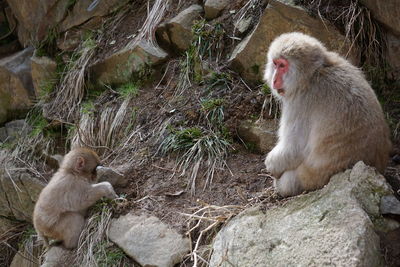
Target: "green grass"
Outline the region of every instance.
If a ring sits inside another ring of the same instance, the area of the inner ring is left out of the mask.
[[[129,82],[117,88],[116,91],[125,99],[131,97],[137,97],[139,94],[139,87],[138,83],[134,82]]]
[[[224,99],[218,98],[215,98],[211,99],[201,100],[201,110],[205,115],[205,116],[211,127],[211,128],[215,128],[218,129],[221,127],[224,120]]]

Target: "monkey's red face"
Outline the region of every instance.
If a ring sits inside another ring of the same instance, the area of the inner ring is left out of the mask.
[[[283,58],[277,58],[279,59],[274,59],[273,61],[274,67],[273,65],[274,70],[273,79],[273,89],[277,90],[278,94],[283,96],[285,93],[284,86],[284,75],[288,72],[289,68],[289,61]]]

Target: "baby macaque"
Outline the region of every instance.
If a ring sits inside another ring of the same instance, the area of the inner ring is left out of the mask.
[[[102,197],[107,197],[113,199],[117,197],[111,184],[108,182],[95,183],[97,178],[96,169],[100,162],[98,155],[92,150],[85,148],[78,148],[70,151],[64,158],[59,169],[53,176],[48,184],[42,191],[34,208],[33,219],[34,226],[39,236],[43,239],[48,247],[48,239],[60,240],[66,249],[71,249],[76,248],[78,244],[80,234],[83,228],[87,209]]]
[[[383,112],[375,94],[361,71],[335,52],[328,51],[323,44],[313,37],[296,32],[279,35],[271,44],[268,53],[266,69],[264,78],[269,85],[273,93],[282,102],[282,111],[278,135],[279,139],[278,143],[268,154],[265,161],[267,170],[275,177],[274,186],[278,193],[283,196],[291,196],[320,188],[327,184],[332,175],[351,167],[358,161],[363,161],[367,164],[376,167],[381,173],[385,169],[391,147],[389,129],[385,121]]]

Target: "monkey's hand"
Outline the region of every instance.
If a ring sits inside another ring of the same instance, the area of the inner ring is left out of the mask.
[[[283,159],[278,151],[279,150],[274,149],[273,150],[269,152],[265,160],[266,170],[276,178],[280,178],[280,177],[285,170],[283,164],[282,165],[284,159]]]
[[[112,199],[114,199],[118,197],[118,196],[115,192],[112,185],[108,182],[103,182],[104,185],[106,189],[106,193],[105,197]]]

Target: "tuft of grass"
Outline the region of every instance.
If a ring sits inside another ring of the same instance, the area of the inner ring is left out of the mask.
[[[121,96],[125,99],[133,97],[137,97],[139,94],[139,87],[138,83],[134,82],[129,82],[117,88],[116,91],[120,93]]]
[[[195,194],[196,186],[196,179],[201,166],[205,167],[206,171],[205,175],[206,179],[203,190],[212,183],[213,177],[216,170],[220,168],[227,167],[225,160],[228,154],[229,149],[231,146],[229,141],[222,136],[219,132],[207,131],[196,127],[179,129],[170,128],[169,134],[160,145],[159,150],[164,154],[173,152],[177,152],[179,155],[177,161],[177,170],[181,171],[181,175],[185,175],[186,171],[190,168],[190,172],[188,180],[188,187],[193,195]]]
[[[231,87],[232,81],[232,77],[229,73],[223,72],[212,72],[210,77],[209,78],[205,80],[206,86],[207,84],[206,89],[208,91],[210,91],[216,87],[220,87],[228,89],[232,88]]]
[[[214,127],[217,129],[219,129],[223,122],[224,118],[224,99],[220,98],[215,98],[211,99],[201,100],[201,111],[204,113],[207,120],[210,126],[210,127]]]

